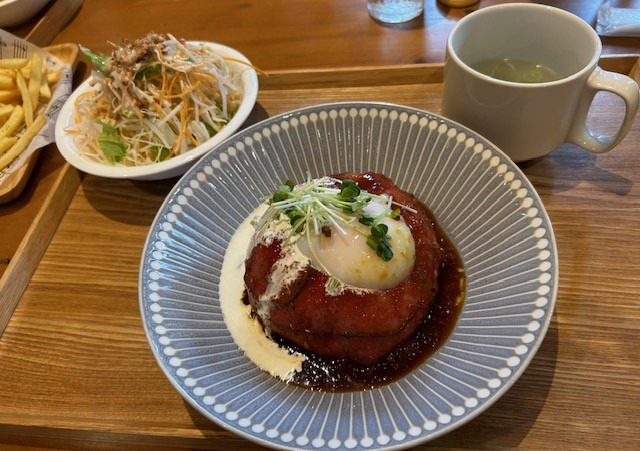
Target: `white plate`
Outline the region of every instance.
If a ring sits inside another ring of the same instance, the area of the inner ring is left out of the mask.
[[[165,179],[184,174],[200,157],[237,131],[250,114],[256,101],[258,92],[258,80],[255,70],[239,63],[229,62],[233,66],[237,66],[237,71],[242,71],[241,84],[243,91],[243,97],[237,112],[225,127],[212,138],[185,153],[160,162],[142,166],[127,167],[104,164],[88,159],[76,145],[73,136],[64,130],[74,123],[74,105],[77,98],[83,93],[92,89],[90,85],[91,78],[82,83],[71,95],[60,112],[56,125],[56,143],[62,155],[71,165],[84,172],[103,177],[125,179],[152,180]],[[195,41],[188,41],[192,44],[204,44],[221,56],[249,62],[247,58],[236,50],[220,44]]]

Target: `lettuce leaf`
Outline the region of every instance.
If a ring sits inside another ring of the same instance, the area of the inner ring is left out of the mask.
[[[155,160],[158,161],[163,161],[169,157],[171,153],[170,149],[169,149],[165,147],[155,146],[150,148],[151,152],[153,155]]]
[[[102,121],[98,121],[97,123],[102,126],[102,131],[98,138],[98,142],[101,149],[110,163],[120,162],[127,152],[126,148],[122,143],[118,135],[115,127]]]

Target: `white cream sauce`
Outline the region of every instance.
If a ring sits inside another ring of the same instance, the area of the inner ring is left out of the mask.
[[[261,216],[267,210],[267,205],[263,204],[256,209],[238,228],[231,239],[224,258],[219,289],[220,293],[220,301],[224,320],[235,342],[254,363],[264,371],[285,381],[290,380],[302,367],[302,362],[307,358],[303,355],[298,353],[290,353],[266,336],[258,320],[251,317],[251,306],[243,304],[242,299],[245,286],[244,282],[245,264],[248,249],[255,231],[251,223],[255,216]]]

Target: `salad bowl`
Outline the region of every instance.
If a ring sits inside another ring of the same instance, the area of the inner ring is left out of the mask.
[[[151,180],[165,179],[182,175],[199,159],[214,147],[222,142],[238,130],[250,114],[256,101],[258,92],[258,81],[256,71],[251,67],[248,59],[238,51],[221,44],[195,41],[187,41],[191,44],[203,44],[220,56],[245,63],[231,61],[227,63],[240,75],[240,85],[243,92],[243,96],[237,111],[228,123],[217,134],[198,146],[182,154],[174,156],[166,160],[139,166],[124,166],[107,164],[91,160],[84,155],[83,151],[74,139],[74,135],[68,132],[68,128],[73,126],[75,113],[74,108],[77,99],[85,93],[93,89],[91,77],[80,85],[71,95],[60,112],[56,125],[55,134],[57,146],[63,156],[71,165],[84,172],[97,176],[120,179]]]

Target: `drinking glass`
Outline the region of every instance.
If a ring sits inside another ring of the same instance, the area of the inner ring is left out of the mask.
[[[418,16],[423,12],[424,6],[424,0],[367,0],[367,6],[369,14],[374,18],[380,21],[390,23],[399,23],[408,21]]]

